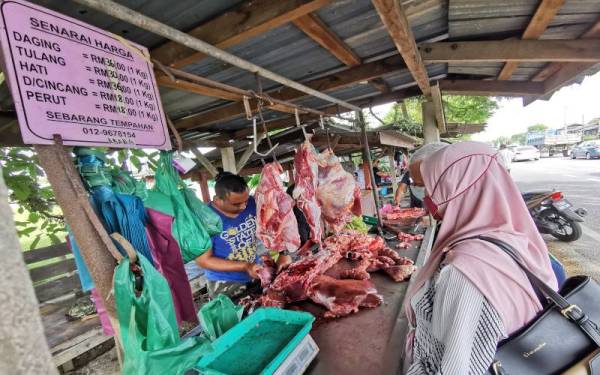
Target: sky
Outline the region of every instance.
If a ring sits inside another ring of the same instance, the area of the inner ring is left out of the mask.
[[[581,84],[574,84],[557,91],[549,101],[539,100],[524,108],[521,98],[499,99],[499,108],[488,121],[486,131],[473,135],[472,139],[480,141],[491,141],[502,136],[510,136],[514,134],[525,132],[528,126],[539,124],[544,124],[551,128],[563,127],[565,123],[567,124],[587,122],[596,117],[600,117],[600,72],[592,76],[586,77]],[[391,109],[392,103],[372,108],[378,116],[383,117]]]

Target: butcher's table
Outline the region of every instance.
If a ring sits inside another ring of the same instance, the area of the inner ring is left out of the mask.
[[[402,308],[409,282],[396,283],[384,273],[371,273],[372,279],[379,293],[383,296],[384,300],[381,306],[371,309],[362,309],[357,313],[344,318],[328,321],[314,326],[311,335],[321,350],[307,371],[308,374],[401,374],[402,360],[404,349],[404,341],[408,326]],[[412,247],[406,250],[398,250],[399,254],[414,260],[417,266],[421,266],[423,262],[428,256],[433,240],[435,226],[428,228],[422,241],[415,241]],[[388,245],[394,249],[396,242],[388,241]]]

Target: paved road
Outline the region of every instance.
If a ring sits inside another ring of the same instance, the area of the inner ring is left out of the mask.
[[[557,241],[551,236],[544,236],[548,243],[550,249],[566,266],[570,274],[576,273],[592,275],[596,280],[600,281],[600,160],[573,160],[565,158],[545,158],[538,161],[512,163],[512,174],[519,187],[522,191],[548,189],[556,189],[562,191],[575,207],[584,207],[589,211],[583,230],[584,236],[578,241],[571,243],[565,243]]]

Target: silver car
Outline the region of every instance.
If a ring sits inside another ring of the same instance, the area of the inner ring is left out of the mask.
[[[536,147],[532,146],[520,146],[513,149],[513,161],[540,160],[540,151]]]

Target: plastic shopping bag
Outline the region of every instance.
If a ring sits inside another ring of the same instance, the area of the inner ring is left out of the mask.
[[[219,294],[215,299],[203,305],[203,306],[198,313],[198,316],[204,331],[212,342],[215,340],[241,321],[244,310],[243,306],[235,305],[225,294]]]
[[[210,342],[204,337],[193,337],[181,340],[179,336],[170,290],[166,279],[143,257],[138,257],[138,263],[131,267],[130,261],[126,258],[116,267],[114,278],[114,287],[117,315],[120,325],[120,333],[124,351],[124,362],[122,371],[123,375],[170,374],[178,375],[193,367],[203,354],[211,350]]]

